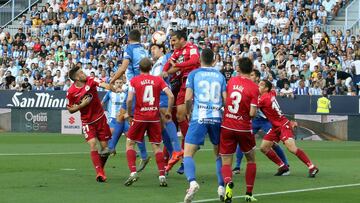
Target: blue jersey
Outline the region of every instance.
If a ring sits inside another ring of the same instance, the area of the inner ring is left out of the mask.
[[[207,120],[205,119],[220,121],[222,116],[221,109],[223,102],[222,93],[226,91],[226,80],[224,76],[214,67],[202,67],[191,72],[188,77],[186,84],[186,87],[193,90],[194,98],[194,106],[191,119],[193,121],[198,120]]]
[[[124,52],[124,59],[128,59],[130,62],[126,71],[127,82],[128,81],[129,81],[134,77],[140,74],[139,64],[142,59],[148,56],[148,53],[140,43],[136,43],[132,44],[128,44],[127,47]]]
[[[150,74],[156,76],[160,76],[163,70],[163,68],[167,61],[170,56],[166,55],[163,55],[157,60],[153,66],[151,72],[150,70]],[[163,90],[160,94],[160,108],[167,108],[168,106],[168,98],[165,92]],[[166,81],[169,85],[169,83],[167,79],[165,79],[165,83]]]
[[[120,108],[124,102],[125,104],[126,93],[123,92],[117,93],[110,91],[108,91],[104,97],[102,101],[105,103],[107,102],[108,103],[106,109],[106,110],[109,114],[109,117],[112,118],[116,118],[116,116],[120,109]]]

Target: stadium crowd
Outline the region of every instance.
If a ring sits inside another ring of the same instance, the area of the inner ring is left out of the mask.
[[[168,0],[109,0],[105,1],[91,0],[49,0],[42,9],[34,5],[31,9],[31,19],[27,19],[25,15],[21,17],[21,25],[14,37],[0,29],[0,89],[27,90],[67,90],[71,84],[68,74],[69,70],[81,61],[84,72],[107,83],[121,64],[129,30],[138,29],[142,32],[142,44],[148,48],[151,42],[151,36],[157,29],[169,34],[172,30],[188,28],[188,40],[199,46],[200,51],[207,47],[212,48],[216,55],[216,66],[225,76],[227,80],[236,73],[238,58],[249,57],[254,61],[254,68],[261,72],[261,78],[272,82],[280,94],[285,96],[302,95],[321,95],[324,89],[330,95],[360,95],[360,35],[349,30],[344,33],[340,30],[333,30],[329,33],[325,32],[327,24],[347,2],[347,0],[276,0],[272,1],[248,0],[237,1],[227,0],[184,0],[180,1]],[[167,42],[168,52],[172,48]]]

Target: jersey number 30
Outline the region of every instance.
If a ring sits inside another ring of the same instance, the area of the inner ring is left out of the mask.
[[[237,113],[239,109],[239,105],[241,101],[242,97],[241,93],[239,92],[232,92],[230,96],[230,97],[232,100],[232,105],[230,105],[228,106],[228,110],[232,113]]]
[[[153,95],[153,86],[149,85],[145,86],[145,88],[143,96],[143,100],[144,104],[146,102],[150,104],[148,105],[154,105],[155,99]]]
[[[209,102],[218,103],[220,102],[221,92],[221,85],[219,82],[215,81],[210,83],[210,82],[205,80],[201,80],[198,84],[198,87],[202,89],[202,93],[200,94],[199,95],[199,101],[202,102]]]

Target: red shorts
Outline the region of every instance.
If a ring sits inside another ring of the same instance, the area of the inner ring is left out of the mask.
[[[237,145],[239,145],[242,152],[246,153],[250,151],[256,147],[256,143],[255,138],[251,131],[247,132],[243,132],[227,129],[222,127],[221,129],[220,138],[220,149],[219,153],[223,155],[231,155],[235,153],[236,151]]]
[[[147,122],[133,121],[132,124],[129,129],[127,135],[128,139],[138,142],[143,142],[145,132],[147,131],[147,134],[149,138],[149,142],[152,143],[161,143],[162,141],[161,126],[160,121],[158,122]]]
[[[287,141],[286,140],[291,138],[292,139],[294,138],[293,133],[292,127],[290,126],[290,122],[288,122],[288,123],[280,127],[273,129],[275,128],[271,128],[267,134],[265,135],[263,139],[268,141],[279,142],[280,140],[283,142]]]
[[[107,120],[105,115],[103,115],[100,119],[93,123],[89,124],[83,124],[83,129],[86,141],[88,141],[93,138],[97,138],[100,141],[109,141],[107,140],[111,139],[111,135],[112,135],[109,127],[107,123]]]
[[[186,86],[186,85],[187,84],[183,83],[180,89],[180,90],[177,95],[176,100],[176,104],[177,106],[180,105],[184,104],[185,102]]]

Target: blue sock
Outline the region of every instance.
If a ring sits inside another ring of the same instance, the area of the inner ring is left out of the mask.
[[[142,141],[144,142],[138,143],[137,143],[140,153],[141,159],[145,160],[145,158],[146,160],[148,156],[146,148],[145,140]]]
[[[236,151],[236,163],[235,167],[238,168],[240,168],[241,162],[243,157],[243,153],[240,148],[238,144]]]
[[[279,157],[284,163],[285,165],[289,165],[288,162],[287,158],[283,150],[279,145],[275,144],[274,146],[273,144],[273,148],[276,153]]]
[[[173,151],[173,147],[171,143],[170,138],[166,130],[164,129],[162,132],[162,137],[164,145],[166,148],[168,152],[170,157],[171,157]]]
[[[217,157],[216,162],[216,172],[218,181],[218,185],[220,186],[224,186],[224,182],[221,170],[222,168],[222,161],[221,157]]]
[[[195,175],[195,163],[192,157],[184,157],[183,162],[184,160],[184,171],[188,181],[190,181],[188,182],[194,181],[196,180]]]
[[[124,126],[124,122],[116,122],[114,128],[114,130],[112,134],[112,138],[108,141],[108,146],[110,150],[114,150],[115,149],[119,139],[123,131]]]
[[[177,152],[181,151],[181,148],[178,137],[177,136],[177,130],[175,125],[173,121],[171,121],[166,123],[166,128],[165,128],[170,139],[173,147],[173,150]]]

